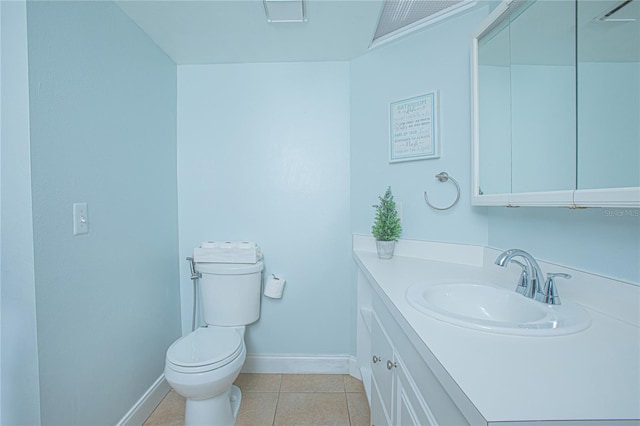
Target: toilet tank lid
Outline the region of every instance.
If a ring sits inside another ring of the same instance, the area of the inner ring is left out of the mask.
[[[255,242],[245,241],[208,241],[201,243],[200,247],[194,248],[193,254],[193,258],[196,263],[240,263],[253,264],[264,259],[260,248]]]
[[[239,275],[256,273],[262,271],[264,267],[263,262],[260,261],[252,264],[230,263],[197,263],[197,270],[203,274],[222,275]]]

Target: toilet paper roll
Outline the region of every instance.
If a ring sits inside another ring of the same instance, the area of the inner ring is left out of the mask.
[[[271,275],[267,280],[265,286],[264,295],[267,297],[277,299],[281,298],[282,296],[286,280],[280,277],[274,276],[276,275]]]

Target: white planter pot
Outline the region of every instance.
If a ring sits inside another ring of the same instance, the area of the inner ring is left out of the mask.
[[[376,241],[377,252],[380,259],[392,259],[395,246],[395,241]]]

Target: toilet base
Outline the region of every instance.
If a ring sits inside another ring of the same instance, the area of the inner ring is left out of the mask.
[[[242,396],[240,389],[233,384],[230,389],[219,395],[212,398],[199,400],[191,399],[186,399],[185,416],[185,426],[234,426],[240,407]]]
[[[230,399],[232,413],[234,418],[234,423],[237,418],[241,403],[242,395],[240,388],[235,385],[231,386],[229,399]]]

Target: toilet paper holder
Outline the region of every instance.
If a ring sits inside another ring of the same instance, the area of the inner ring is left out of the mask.
[[[286,281],[283,277],[280,277],[275,274],[269,274],[271,275],[266,282],[264,291],[264,295],[270,298],[276,299],[280,299],[282,296],[284,288]]]

